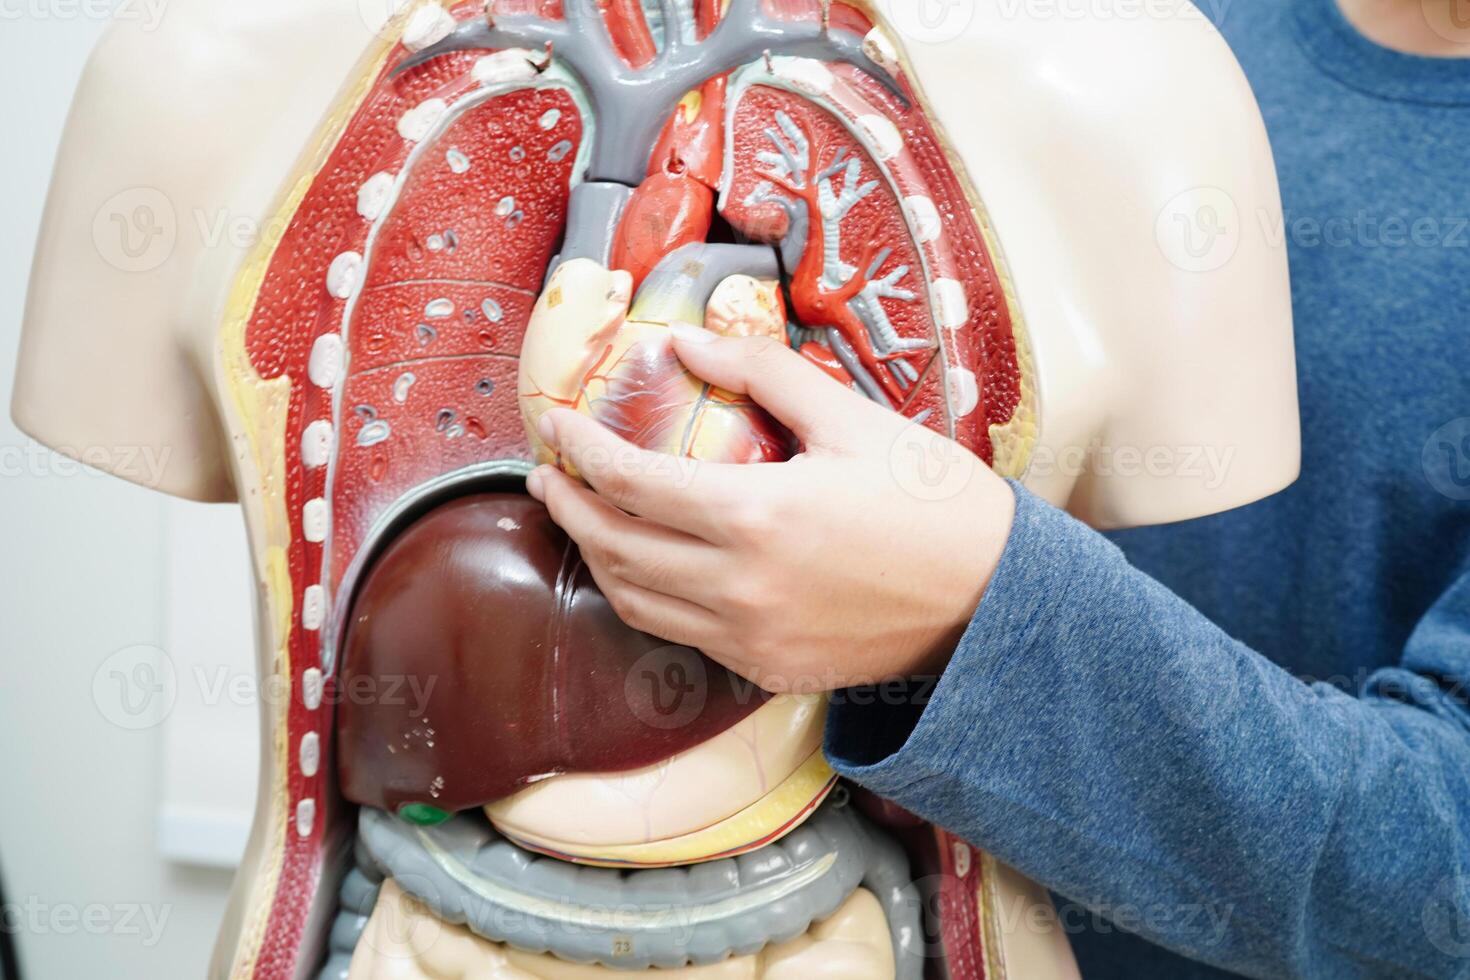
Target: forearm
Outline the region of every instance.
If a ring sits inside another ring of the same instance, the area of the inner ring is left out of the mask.
[[[1189,956],[1260,976],[1453,975],[1470,952],[1449,905],[1445,942],[1425,936],[1436,896],[1463,890],[1470,859],[1464,827],[1470,802],[1470,733],[1453,716],[1398,704],[1354,699],[1330,687],[1309,687],[1219,631],[1192,607],[1131,566],[1107,540],[1021,491],[1011,544],[974,620],[923,710],[837,699],[827,745],[839,771],[987,848],[1056,890],[1089,906],[1128,913],[1130,928]]]

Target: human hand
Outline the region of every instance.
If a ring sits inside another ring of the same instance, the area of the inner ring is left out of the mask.
[[[804,450],[788,462],[748,465],[698,462],[641,450],[574,410],[554,410],[541,417],[539,432],[584,478],[586,485],[551,466],[540,466],[528,477],[528,490],[579,546],[586,565],[618,614],[633,627],[700,651],[771,692],[827,690],[942,671],[988,585],[1009,534],[1015,499],[1008,485],[959,444],[879,406],[828,377],[789,348],[768,338],[723,338],[693,326],[674,327],[677,354],[695,376],[730,391],[748,395],[796,434]]]

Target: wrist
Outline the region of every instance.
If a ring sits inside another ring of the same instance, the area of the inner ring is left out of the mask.
[[[960,525],[974,528],[975,534],[963,536],[959,546],[969,551],[971,574],[953,581],[953,597],[948,618],[921,652],[911,677],[936,677],[946,669],[967,629],[976,615],[1004,554],[1015,518],[1016,504],[1015,492],[1008,482],[985,470],[983,478],[977,481],[977,499],[967,503],[968,519]]]

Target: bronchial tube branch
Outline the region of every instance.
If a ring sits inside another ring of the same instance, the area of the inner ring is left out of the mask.
[[[654,61],[640,68],[631,67],[618,53],[595,0],[564,0],[564,21],[551,21],[529,15],[490,16],[462,24],[444,40],[403,61],[395,70],[396,74],[452,51],[545,47],[582,80],[599,120],[598,132],[612,135],[596,140],[586,178],[637,185],[648,169],[649,157],[668,116],[685,94],[707,80],[771,53],[850,63],[877,78],[904,103],[908,101],[897,81],[863,52],[862,39],[850,32],[831,29],[826,22],[783,21],[772,18],[762,8],[761,0],[730,0],[727,11],[711,33],[701,41],[685,39],[682,8],[672,0],[662,0],[664,44]]]

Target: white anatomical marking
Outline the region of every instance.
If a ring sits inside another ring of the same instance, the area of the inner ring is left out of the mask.
[[[397,122],[397,131],[404,139],[417,142],[427,136],[448,108],[446,101],[439,98],[430,98],[404,113]]]
[[[395,379],[393,390],[393,397],[395,402],[401,404],[406,401],[410,389],[416,380],[416,375],[412,372],[405,372]]]
[[[308,376],[312,383],[323,388],[331,388],[340,376],[343,357],[343,343],[340,336],[334,332],[320,336],[314,343],[308,360]]]
[[[305,798],[298,802],[296,813],[296,828],[298,835],[304,838],[310,836],[315,821],[316,809],[315,799]]]
[[[452,172],[458,174],[464,174],[470,167],[470,160],[464,153],[457,148],[453,147],[446,154],[446,161]]]
[[[325,593],[323,587],[319,584],[313,584],[306,587],[303,594],[301,617],[303,628],[310,630],[316,630],[320,628],[324,619],[325,611]]]
[[[324,690],[324,681],[322,671],[314,667],[303,670],[302,683],[302,693],[303,705],[307,710],[314,711],[321,706]]]
[[[532,61],[533,53],[523,48],[510,48],[479,58],[471,69],[471,77],[481,85],[488,86],[507,82],[531,80],[537,76],[537,70]]]
[[[425,316],[431,318],[444,318],[452,315],[454,311],[454,302],[447,298],[436,298],[428,303],[425,308]]]
[[[436,3],[431,3],[417,9],[410,17],[405,27],[402,39],[403,46],[411,52],[418,52],[440,41],[455,29],[456,20],[443,8]]]
[[[370,221],[375,220],[381,215],[393,188],[395,178],[393,174],[386,172],[378,172],[368,178],[358,190],[356,207],[360,216]]]
[[[329,516],[329,510],[326,500],[322,498],[313,498],[303,505],[302,517],[303,533],[306,540],[312,543],[320,543],[324,541],[327,535]]]
[[[898,56],[896,48],[892,40],[881,27],[874,27],[865,37],[863,43],[863,51],[872,60],[882,66],[891,70],[898,66]]]
[[[955,871],[956,875],[962,878],[966,877],[971,869],[972,855],[970,847],[962,841],[953,841],[953,852]]]
[[[391,434],[391,427],[386,420],[374,418],[365,422],[359,430],[356,439],[357,445],[364,447],[369,447],[385,441]]]
[[[306,426],[302,433],[301,446],[301,455],[304,465],[309,468],[315,468],[325,465],[331,457],[335,439],[333,426],[330,421],[319,419]]]
[[[544,130],[549,130],[555,126],[561,119],[561,110],[553,108],[548,110],[542,114],[538,121],[540,128]]]
[[[827,67],[815,59],[796,57],[774,57],[772,61],[772,70],[775,76],[787,82],[794,88],[809,95],[822,96],[828,94],[835,83],[835,78]]]
[[[327,271],[326,284],[329,293],[335,298],[345,300],[351,296],[357,285],[363,259],[358,252],[348,251],[340,254],[333,259]]]
[[[875,151],[880,160],[885,161],[892,159],[901,153],[903,148],[903,138],[896,126],[888,118],[875,114],[859,116],[855,122]]]
[[[311,731],[304,734],[301,739],[299,749],[299,766],[303,775],[307,777],[315,776],[319,768],[321,755],[319,735],[315,732]]]
[[[504,196],[497,204],[495,211],[496,215],[502,217],[510,216],[515,209],[515,200],[513,196]]]
[[[902,203],[906,215],[920,244],[936,241],[941,235],[943,228],[939,212],[933,200],[927,196],[917,195],[904,198]]]
[[[933,282],[931,286],[931,296],[937,320],[940,326],[949,329],[957,329],[965,325],[969,319],[968,301],[962,284],[953,279],[943,278]]]
[[[946,375],[952,412],[956,417],[965,417],[975,410],[979,399],[977,380],[974,374],[969,369],[955,367],[948,370]]]

